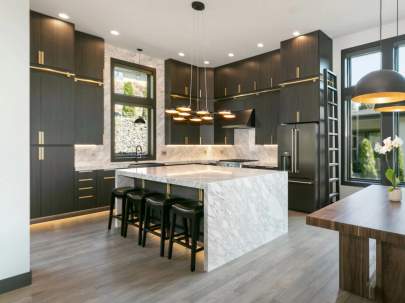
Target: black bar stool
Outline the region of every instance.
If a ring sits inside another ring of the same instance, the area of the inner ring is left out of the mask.
[[[171,206],[172,214],[170,229],[169,243],[168,254],[168,259],[171,259],[172,256],[173,244],[175,242],[184,246],[191,249],[191,272],[195,271],[196,255],[197,252],[203,250],[203,247],[197,248],[197,241],[199,237],[200,226],[200,222],[203,217],[203,203],[199,201],[187,200],[177,201]],[[174,234],[175,230],[177,216],[181,216],[183,219],[183,225],[184,223],[184,219],[190,220],[191,232],[191,247],[188,239],[188,230],[186,227],[184,233],[185,237],[177,237],[183,234]],[[181,242],[184,238],[185,243]]]
[[[174,203],[174,200],[167,197],[166,195],[158,193],[154,193],[149,195],[145,199],[145,222],[143,231],[142,242],[142,246],[145,247],[147,237],[147,233],[153,231],[156,227],[160,227],[160,256],[164,257],[165,241],[167,238],[167,231],[169,227],[169,213],[171,205]],[[160,211],[161,216],[159,225],[152,227],[150,226],[151,212],[152,209],[156,209]]]
[[[126,217],[125,211],[126,207],[126,197],[129,192],[136,190],[136,188],[135,187],[125,186],[127,187],[122,187],[114,188],[111,194],[110,207],[109,219],[108,226],[108,230],[111,230],[112,220],[114,218],[121,220],[122,221],[124,220],[122,219]],[[114,215],[115,201],[116,198],[121,199],[122,203],[122,214],[120,215]],[[121,222],[121,235],[124,235],[124,226],[123,222]]]
[[[145,211],[145,198],[150,194],[147,189],[140,188],[132,191],[128,192],[126,196],[127,200],[126,202],[125,217],[123,222],[124,226],[124,232],[123,236],[125,237],[127,236],[128,224],[130,222],[134,225],[138,227],[138,245],[141,245],[142,237],[143,226]],[[134,214],[136,214],[138,218],[134,218]],[[131,220],[129,219],[131,215]],[[135,224],[138,223],[138,225]]]

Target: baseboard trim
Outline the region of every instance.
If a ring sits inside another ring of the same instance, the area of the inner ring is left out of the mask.
[[[109,210],[109,206],[104,206],[106,207],[101,207],[84,210],[55,215],[51,216],[36,218],[30,220],[30,224],[33,224],[45,222],[55,220],[68,218],[78,216],[104,211]]]
[[[14,290],[23,287],[30,285],[31,285],[32,281],[32,271],[15,276],[0,280],[0,294]]]

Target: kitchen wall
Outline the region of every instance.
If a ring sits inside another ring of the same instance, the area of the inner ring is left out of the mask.
[[[235,158],[242,158],[255,159],[271,163],[277,165],[277,145],[271,145],[262,146],[254,144],[255,129],[243,130],[235,130],[235,146],[215,146],[183,145],[179,146],[165,145],[164,132],[164,60],[113,46],[114,45],[106,44],[105,55],[104,84],[104,130],[103,145],[93,146],[87,145],[75,146],[75,165],[77,169],[85,167],[107,167],[111,165],[110,156],[110,79],[110,59],[111,57],[156,68],[157,85],[156,89],[157,105],[157,117],[156,121],[157,135],[156,141],[157,155],[157,160],[163,161],[216,159]]]
[[[340,93],[341,83],[340,84],[341,76],[341,51],[348,48],[364,44],[375,41],[379,40],[379,30],[377,26],[361,31],[357,32],[347,35],[333,38],[333,61],[334,71],[338,77],[339,97],[339,101],[341,104],[341,97]],[[396,27],[395,23],[389,23],[384,25],[383,26],[383,39],[395,36],[396,34]],[[341,197],[347,196],[363,188],[362,187],[346,186],[341,186]],[[400,20],[399,25],[399,34],[405,34],[405,20]],[[375,23],[378,24],[377,17]]]
[[[1,88],[0,92],[1,114],[0,125],[2,144],[0,151],[1,166],[3,171],[0,178],[1,198],[1,203],[0,221],[2,225],[0,232],[0,293],[7,290],[29,284],[31,279],[30,268],[30,237],[29,228],[30,200],[29,157],[30,153],[29,138],[29,0],[20,0],[18,1],[0,1],[0,35],[2,43],[0,50],[0,65],[4,71],[0,75]]]

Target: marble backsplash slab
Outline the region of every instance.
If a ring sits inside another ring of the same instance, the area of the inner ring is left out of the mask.
[[[104,92],[104,126],[103,145],[75,145],[75,167],[95,166],[100,167],[106,166],[107,167],[111,166],[111,162],[110,153],[111,149],[110,136],[111,123],[110,114],[111,107],[110,84],[110,59],[115,58],[156,68],[156,96],[157,100],[156,113],[156,160],[163,161],[204,160],[213,160],[235,158],[254,159],[277,165],[277,145],[255,145],[255,129],[235,129],[235,144],[231,146],[219,145],[220,146],[212,145],[205,146],[195,145],[165,145],[164,130],[164,60],[137,53],[108,44],[105,44]]]

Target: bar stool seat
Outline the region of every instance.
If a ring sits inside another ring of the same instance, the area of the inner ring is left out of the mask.
[[[124,231],[123,236],[126,237],[128,228],[129,219],[130,213],[132,217],[131,219],[131,223],[138,227],[138,245],[141,245],[143,228],[144,217],[145,209],[145,198],[151,194],[148,190],[141,188],[137,188],[131,191],[126,194],[127,201],[126,205],[125,214]],[[133,217],[134,213],[137,213],[136,221]],[[135,208],[138,208],[138,211],[136,212]]]
[[[151,213],[152,208],[158,209],[161,215],[160,222],[160,256],[164,256],[165,245],[165,241],[167,238],[167,233],[169,226],[169,213],[171,205],[177,200],[171,198],[164,194],[158,193],[152,193],[145,198],[145,222],[143,231],[142,242],[142,246],[145,247],[146,243],[147,235],[152,229],[150,225]]]
[[[203,203],[199,201],[189,200],[185,200],[181,201],[177,201],[171,205],[172,215],[170,229],[169,241],[168,254],[168,259],[172,259],[173,243],[176,242],[185,246],[191,249],[191,263],[190,268],[192,272],[195,271],[196,255],[197,252],[203,250],[203,246],[197,249],[197,243],[199,236],[200,225],[200,221],[203,217]],[[183,224],[185,225],[184,231],[184,235],[185,245],[180,241],[184,239],[177,237],[182,234],[175,235],[176,220],[177,216],[181,216],[183,218]],[[191,231],[191,246],[189,245],[189,241],[187,223],[184,222],[188,220],[190,221]]]
[[[111,194],[110,205],[110,209],[108,226],[108,230],[110,230],[112,225],[112,219],[115,218],[121,220],[125,217],[126,201],[126,197],[129,192],[136,190],[136,188],[134,187],[129,186],[125,186],[123,187],[118,187],[113,189]],[[122,203],[122,214],[120,215],[115,215],[114,217],[115,199],[117,198],[121,199]],[[121,227],[121,235],[123,235],[124,231],[124,225],[122,222]]]

